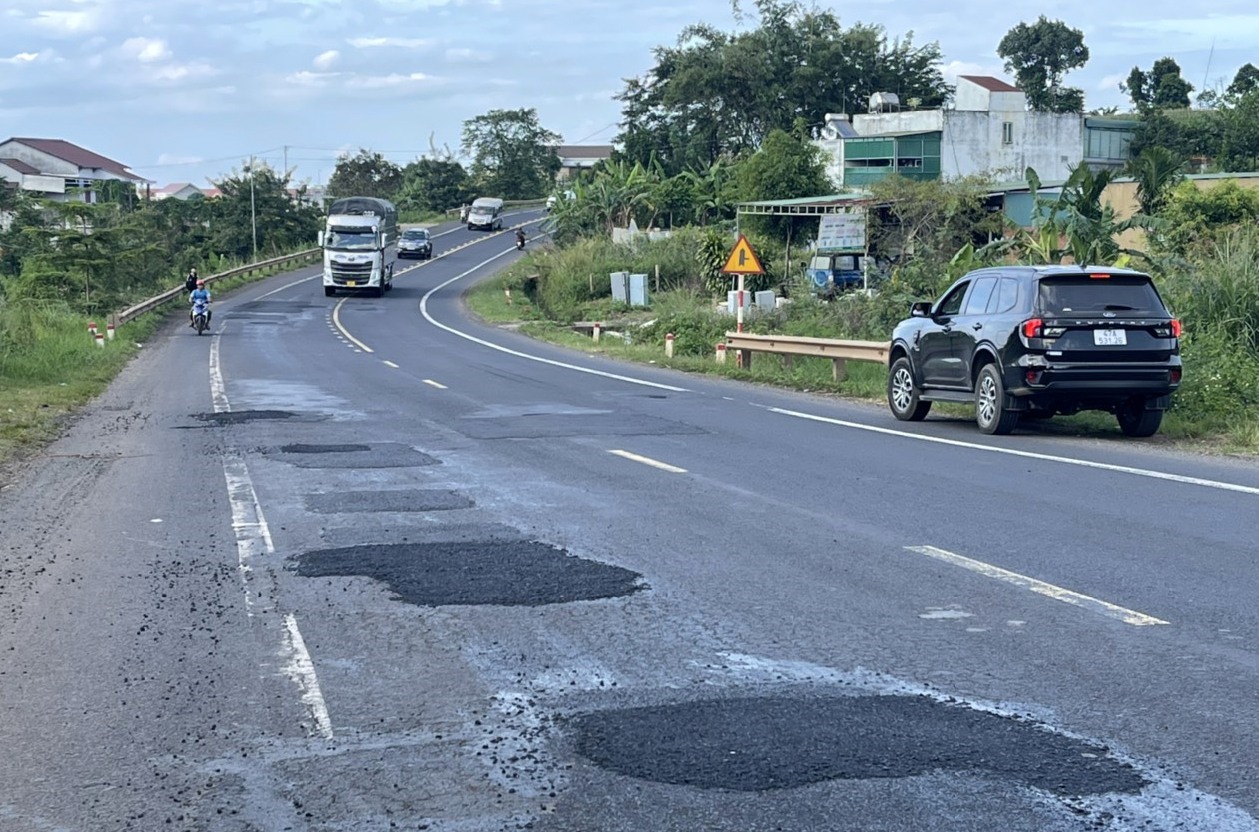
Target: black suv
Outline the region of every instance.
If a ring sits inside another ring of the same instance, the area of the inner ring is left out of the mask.
[[[890,346],[887,397],[892,413],[900,420],[923,420],[934,401],[975,402],[977,426],[986,434],[1008,434],[1022,418],[1039,418],[1091,409],[1113,412],[1124,435],[1148,437],[1157,431],[1172,394],[1180,385],[1182,366],[1179,352],[1180,322],[1169,313],[1148,275],[1126,269],[1085,266],[1009,266],[975,270],[956,281],[936,303],[913,303],[909,318],[896,325]]]
[[[411,228],[403,231],[398,241],[397,254],[398,258],[416,257],[422,259],[431,259],[433,251],[432,240],[427,230],[420,228]]]

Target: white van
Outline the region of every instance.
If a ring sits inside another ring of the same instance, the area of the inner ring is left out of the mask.
[[[467,226],[469,230],[483,229],[488,230],[501,230],[503,226],[502,214],[503,208],[503,199],[482,197],[474,200],[468,213]]]

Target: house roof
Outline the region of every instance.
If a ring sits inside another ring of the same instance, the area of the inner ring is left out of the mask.
[[[28,175],[37,175],[41,172],[36,168],[23,161],[12,158],[0,158],[0,164],[3,164],[20,173]]]
[[[125,178],[137,181],[145,181],[121,163],[60,139],[16,138],[11,140],[75,165],[81,168],[105,170]]]
[[[958,79],[963,79],[992,92],[1023,92],[1019,88],[1008,83],[998,78],[990,76],[960,75]]]
[[[606,159],[610,158],[614,150],[613,145],[561,145],[556,147],[556,153],[561,157]]]
[[[156,189],[152,193],[159,194],[172,194],[177,193],[185,188],[194,187],[191,183],[185,182],[175,182]]]

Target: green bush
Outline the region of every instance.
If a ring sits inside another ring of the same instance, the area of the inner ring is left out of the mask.
[[[1235,417],[1248,415],[1259,403],[1259,351],[1241,348],[1234,333],[1222,328],[1211,328],[1187,333],[1182,345],[1182,358],[1185,368],[1181,387],[1173,397],[1173,409],[1199,418],[1208,416]]]

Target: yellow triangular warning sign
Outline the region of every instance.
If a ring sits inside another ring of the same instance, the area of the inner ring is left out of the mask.
[[[745,275],[752,274],[764,274],[764,270],[750,244],[744,235],[740,234],[738,239],[729,256],[722,270],[724,273]]]

